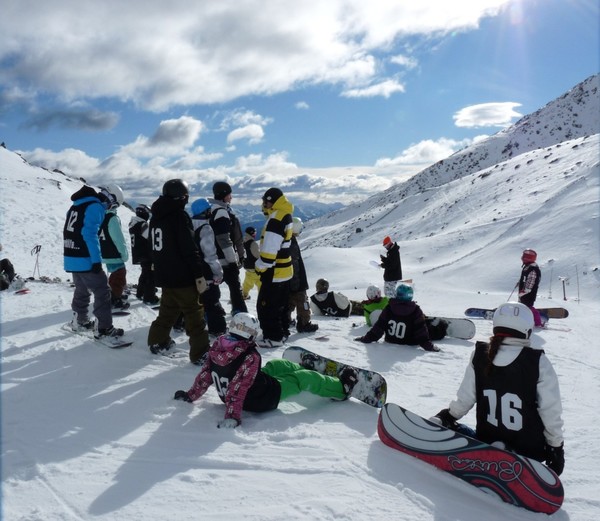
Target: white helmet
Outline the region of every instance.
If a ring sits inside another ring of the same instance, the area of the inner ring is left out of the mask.
[[[111,207],[115,206],[119,206],[123,204],[124,200],[124,195],[122,189],[118,185],[114,184],[109,184],[100,188],[100,189],[108,199]]]
[[[296,235],[300,235],[303,229],[303,224],[302,220],[298,217],[293,217],[293,234]]]
[[[375,300],[381,298],[381,292],[380,288],[374,285],[372,285],[368,287],[366,291],[366,295],[368,300]]]
[[[529,338],[534,326],[534,319],[532,311],[525,304],[514,302],[509,302],[501,305],[495,310],[493,317],[493,333],[519,338]]]
[[[245,312],[240,312],[233,316],[229,324],[229,333],[234,334],[242,338],[249,340],[253,340],[258,335],[259,325],[257,318],[250,314]]]

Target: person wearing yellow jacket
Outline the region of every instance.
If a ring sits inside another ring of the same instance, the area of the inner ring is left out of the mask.
[[[289,320],[287,312],[287,307],[289,295],[289,282],[293,274],[293,269],[290,248],[293,229],[293,206],[287,199],[280,189],[274,187],[267,190],[262,197],[262,211],[268,217],[262,231],[260,241],[260,257],[256,260],[255,269],[260,276],[261,282],[257,303],[257,313],[263,336],[256,343],[261,347],[278,347],[283,345],[289,335]]]

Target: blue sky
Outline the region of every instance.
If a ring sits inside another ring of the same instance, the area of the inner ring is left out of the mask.
[[[5,0],[0,21],[0,139],[34,163],[83,176],[97,184],[111,179],[135,193],[150,179],[158,186],[171,177],[181,177],[202,187],[224,178],[243,187],[256,182],[284,185],[294,179],[310,179],[310,186],[341,200],[355,199],[386,188],[485,135],[490,135],[541,107],[599,70],[599,3],[595,0],[364,1],[354,0],[259,1],[255,0],[186,1],[106,0],[102,2]]]

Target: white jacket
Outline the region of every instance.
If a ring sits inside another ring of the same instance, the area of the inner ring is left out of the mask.
[[[546,356],[542,354],[539,360],[539,379],[537,383],[537,390],[538,412],[544,425],[544,434],[547,444],[554,447],[563,444],[563,433],[562,406],[558,380],[556,373],[552,365]],[[475,372],[473,366],[473,352],[462,382],[459,387],[456,399],[450,403],[449,412],[454,418],[459,419],[466,415],[475,404],[476,400]],[[511,338],[506,338],[498,351],[493,363],[495,366],[502,367],[507,366],[515,360],[524,347],[531,347],[528,340],[523,340]]]

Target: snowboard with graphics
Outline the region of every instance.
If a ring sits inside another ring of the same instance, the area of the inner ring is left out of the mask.
[[[446,329],[444,336],[455,338],[468,340],[474,337],[476,333],[476,327],[472,320],[461,318],[433,317],[427,317],[426,320],[428,329],[430,333],[431,340],[440,340],[444,337],[438,338],[431,334],[431,332],[439,328],[442,332],[445,326]]]
[[[496,497],[507,503],[535,512],[551,514],[559,509],[564,499],[564,491],[560,480],[555,473],[540,462],[490,445],[443,427],[421,417],[393,403],[387,403],[383,408],[378,419],[378,436],[385,445],[421,460],[455,476]]]
[[[128,340],[123,337],[104,337],[97,340],[94,336],[93,331],[87,330],[74,330],[69,322],[61,326],[62,330],[67,332],[81,336],[98,343],[103,345],[112,349],[118,349],[127,347],[132,345],[134,343]]]
[[[381,408],[384,404],[386,400],[387,390],[387,383],[383,376],[376,372],[365,369],[352,366],[322,356],[307,350],[299,346],[290,346],[283,353],[283,358],[299,364],[308,369],[313,370],[325,375],[338,376],[342,369],[347,366],[353,367],[358,372],[358,381],[352,391],[350,396],[374,407]]]
[[[566,318],[570,315],[567,309],[560,307],[553,307],[551,308],[536,308],[542,317],[548,319],[561,319]],[[469,308],[464,312],[467,317],[475,318],[492,319],[495,309],[473,308]]]

